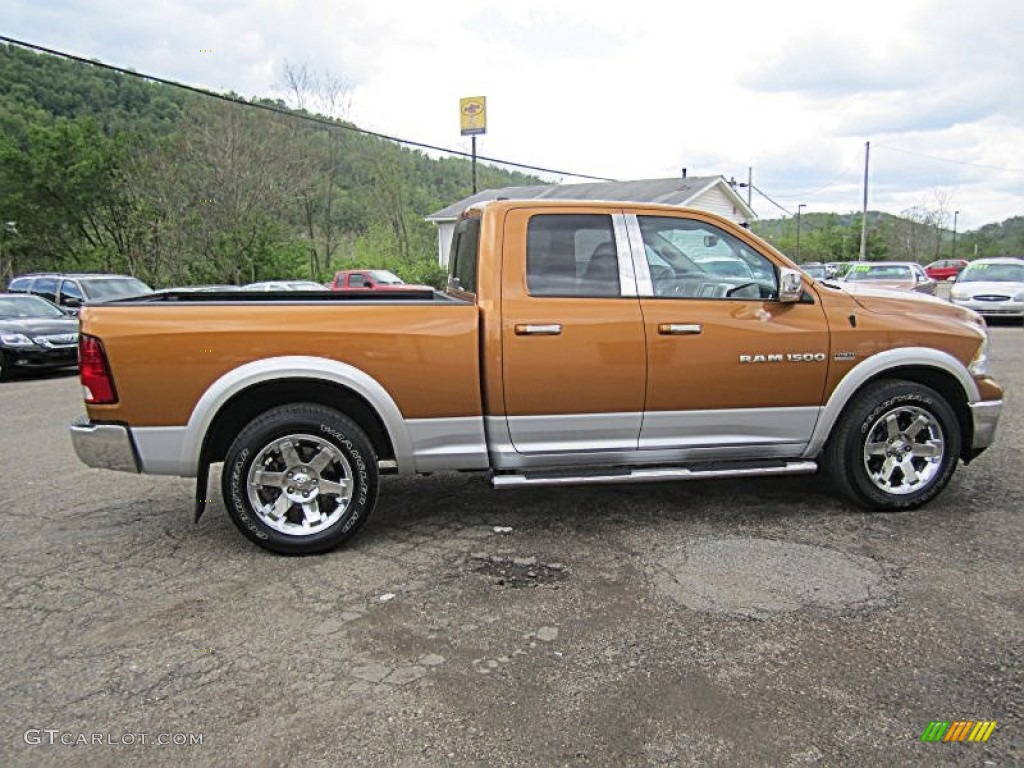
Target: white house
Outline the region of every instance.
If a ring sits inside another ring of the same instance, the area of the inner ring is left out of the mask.
[[[664,204],[701,209],[721,215],[741,225],[747,225],[756,218],[755,212],[722,176],[684,177],[614,182],[526,186],[484,190],[425,217],[438,225],[438,258],[441,266],[447,266],[452,235],[456,222],[464,210],[474,203],[499,199],[523,200],[542,199],[587,200]]]

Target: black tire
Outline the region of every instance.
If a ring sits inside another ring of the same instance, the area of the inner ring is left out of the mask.
[[[365,433],[350,419],[335,410],[316,404],[304,403],[276,407],[254,418],[237,436],[226,455],[222,479],[223,498],[231,518],[242,533],[256,544],[277,554],[302,555],[326,552],[355,536],[375,507],[378,489],[377,457]],[[319,514],[320,518],[310,521],[311,516]]]
[[[11,368],[8,360],[2,351],[0,351],[0,382],[8,380],[11,374]]]
[[[941,492],[954,474],[961,450],[961,429],[956,416],[948,402],[938,393],[927,386],[903,380],[881,380],[868,385],[851,400],[829,438],[823,456],[825,468],[837,488],[853,502],[870,510],[893,511],[912,509],[927,503]]]

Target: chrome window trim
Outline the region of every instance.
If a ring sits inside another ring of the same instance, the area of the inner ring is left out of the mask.
[[[636,214],[625,214],[625,226],[630,248],[631,258],[636,278],[637,296],[645,298],[654,298],[653,282],[651,278],[649,265],[646,258],[642,234]]]
[[[620,288],[620,297],[638,297],[638,286],[634,262],[632,256],[625,215],[618,213],[612,215],[612,221],[616,246]]]

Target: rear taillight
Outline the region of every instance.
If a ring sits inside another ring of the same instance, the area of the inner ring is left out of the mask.
[[[98,338],[82,334],[79,339],[79,355],[80,377],[83,389],[84,400],[88,404],[113,404],[118,402],[116,390],[102,343]]]

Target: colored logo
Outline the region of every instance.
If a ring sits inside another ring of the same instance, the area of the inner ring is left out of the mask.
[[[486,132],[486,97],[468,97],[460,99],[460,126],[462,135],[478,135]]]
[[[984,742],[988,740],[997,725],[997,721],[931,721],[919,739],[926,742],[961,742],[965,741],[974,742]]]

